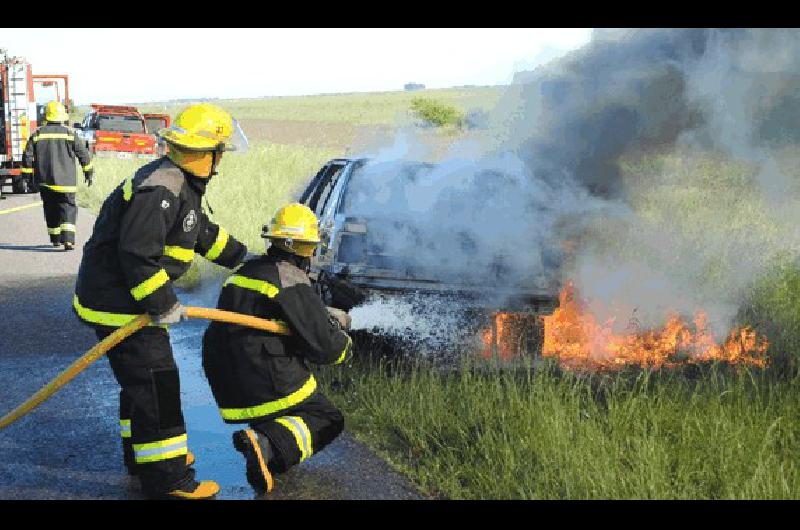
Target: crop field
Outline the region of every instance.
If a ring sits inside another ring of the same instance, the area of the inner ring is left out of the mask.
[[[728,499],[751,498],[800,498],[800,381],[795,374],[800,347],[800,275],[795,264],[777,257],[765,266],[762,281],[748,287],[749,299],[739,318],[768,336],[776,370],[764,372],[708,367],[693,375],[644,371],[586,378],[548,366],[535,371],[473,370],[471,358],[456,373],[440,373],[421,360],[399,366],[362,358],[351,367],[320,369],[330,396],[344,410],[349,430],[409,476],[426,494],[447,498],[679,498]],[[221,101],[240,120],[251,141],[251,150],[242,156],[226,155],[207,193],[214,219],[257,251],[263,248],[259,233],[276,208],[293,198],[324,161],[362,148],[389,136],[396,126],[407,125],[410,99],[421,95],[441,99],[465,111],[490,108],[501,95],[500,87],[406,93],[356,94]],[[717,230],[719,239],[732,238],[748,249],[759,242],[786,240],[797,226],[777,224],[761,215],[763,197],[751,193],[756,175],[750,167],[711,154],[645,153],[619,162],[629,186],[632,206],[642,217],[668,225],[691,242],[700,230]],[[97,159],[95,185],[79,187],[78,204],[95,211],[119,181],[134,172],[142,160]],[[712,285],[722,277],[719,270],[738,257],[724,247],[709,249],[701,275]],[[189,286],[221,270],[202,261],[183,284]],[[787,149],[780,158],[786,172],[796,179],[798,151]],[[598,237],[615,242],[614,227],[597,226]],[[180,105],[142,106],[142,110],[174,112]],[[639,249],[620,247],[617,253],[636,253]],[[790,201],[800,200],[800,190],[794,189]],[[447,144],[454,133],[437,135]]]

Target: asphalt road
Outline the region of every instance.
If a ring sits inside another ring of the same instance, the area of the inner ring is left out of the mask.
[[[91,232],[94,217],[83,209],[78,214],[76,251],[67,252],[50,246],[40,205],[4,214],[8,210],[39,201],[37,195],[12,195],[0,202],[0,416],[17,406],[97,342],[92,331],[80,324],[71,312],[71,299],[82,247]],[[118,388],[106,359],[101,359],[28,415],[0,432],[0,499],[140,499],[138,480],[127,477],[122,463],[118,432]],[[195,321],[173,328],[171,335],[181,378],[181,395],[191,450],[197,455],[197,478],[217,480],[221,486],[220,499],[251,499],[255,497],[245,478],[244,460],[231,446],[230,437],[235,428],[222,423],[202,371],[199,349],[201,335],[207,324]],[[275,491],[264,500],[297,499],[422,499],[407,481],[361,443],[346,432],[320,453],[276,479]],[[213,305],[215,288],[207,288],[204,293],[178,293],[186,305]]]

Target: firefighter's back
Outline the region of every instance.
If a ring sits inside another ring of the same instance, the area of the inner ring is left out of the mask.
[[[121,223],[134,190],[147,185],[165,186],[175,196],[180,196],[184,181],[183,176],[178,169],[161,158],[150,162],[137,170],[133,176],[123,180],[106,199],[102,205],[94,226],[92,234],[85,246],[76,286],[76,295],[83,305],[90,304],[93,308],[124,313],[140,313],[140,309],[135,303],[127,286],[120,262],[119,246]]]
[[[203,343],[203,364],[213,392],[221,408],[236,407],[251,403],[261,403],[286,396],[308,381],[310,372],[299,350],[301,344],[297,338],[288,337],[231,324],[212,322],[205,333]],[[285,316],[275,297],[282,287],[280,268],[288,265],[270,256],[266,255],[248,261],[226,281],[218,301],[218,309],[284,322]]]
[[[40,183],[46,185],[72,187],[76,186],[76,166],[75,162],[76,156],[74,145],[76,138],[75,131],[64,125],[57,123],[48,123],[35,131],[30,140],[33,144],[35,172]]]

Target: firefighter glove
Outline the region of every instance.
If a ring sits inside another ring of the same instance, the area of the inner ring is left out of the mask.
[[[366,293],[360,288],[355,285],[349,280],[347,272],[345,271],[339,275],[328,274],[323,277],[330,291],[331,297],[331,305],[344,311],[349,311],[354,307],[364,302],[366,298]]]
[[[159,315],[152,317],[152,322],[157,325],[168,325],[175,324],[188,319],[185,308],[178,302],[169,310]]]
[[[327,307],[328,312],[339,325],[343,330],[349,330],[352,322],[351,316],[346,312],[342,310],[335,308],[331,307]]]
[[[91,186],[93,182],[93,170],[90,170],[84,174],[85,180],[87,186]]]

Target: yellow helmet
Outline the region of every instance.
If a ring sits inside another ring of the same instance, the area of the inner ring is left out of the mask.
[[[69,116],[64,105],[58,101],[53,100],[46,104],[45,116],[45,120],[49,122],[65,122],[69,120]]]
[[[247,147],[247,139],[238,124],[226,110],[207,102],[191,105],[182,111],[170,127],[159,130],[157,134],[168,142],[186,150],[201,151],[245,151]]]
[[[265,226],[261,236],[270,239],[281,248],[295,254],[305,257],[311,257],[320,241],[318,220],[314,212],[304,205],[297,203],[293,203],[278,209],[268,226]]]

